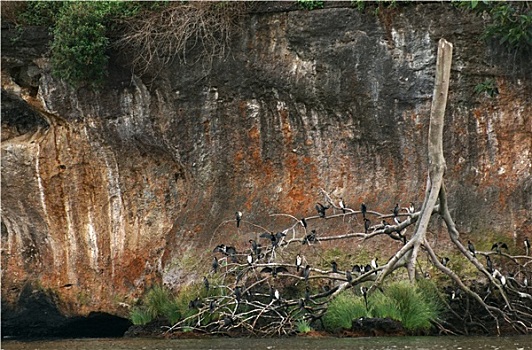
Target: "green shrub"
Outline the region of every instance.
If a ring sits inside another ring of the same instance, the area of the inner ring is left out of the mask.
[[[382,318],[390,318],[398,321],[402,321],[402,316],[399,307],[398,303],[393,299],[384,294],[380,291],[375,291],[368,299],[368,303],[369,313],[371,317]]]
[[[300,7],[307,10],[312,10],[322,8],[324,7],[324,3],[323,1],[307,0],[299,0],[297,1]]]
[[[131,321],[134,325],[144,325],[152,321],[153,319],[152,315],[150,313],[147,309],[140,307],[133,307],[130,312],[129,316]]]
[[[76,87],[84,85],[95,87],[101,86],[107,74],[107,66],[108,58],[105,53],[110,40],[106,37],[106,29],[103,23],[103,12],[95,11],[95,7],[92,2],[73,2],[61,8],[54,31],[54,39],[51,46],[53,74]]]
[[[365,303],[362,297],[353,295],[352,291],[344,291],[337,296],[330,304],[323,318],[325,328],[330,331],[335,331],[339,329],[350,329],[352,325],[352,320],[358,318],[362,317],[367,315]]]
[[[400,320],[405,328],[409,330],[425,330],[431,328],[431,320],[437,318],[439,313],[439,308],[432,296],[425,296],[421,288],[406,281],[394,283],[387,287],[386,294],[396,304],[400,314]]]
[[[300,333],[308,333],[312,331],[312,327],[310,325],[308,321],[304,320],[299,320],[297,323],[297,332]]]

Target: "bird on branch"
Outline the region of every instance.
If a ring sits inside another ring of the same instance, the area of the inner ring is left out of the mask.
[[[413,214],[415,211],[415,207],[413,202],[411,202],[410,201],[409,206],[407,209],[410,214]]]
[[[331,263],[332,273],[338,273],[337,266],[337,265],[336,261],[332,261]]]
[[[301,218],[300,222],[302,226],[306,229],[307,227],[307,223],[305,218]]]
[[[392,210],[395,218],[396,217],[399,215],[400,208],[398,203],[396,203],[396,204],[393,210]]]
[[[316,242],[316,230],[312,229],[310,234],[306,235],[302,243],[303,245],[312,243]]]
[[[236,219],[236,223],[237,229],[240,225],[240,223],[242,219],[243,213],[239,211],[236,211],[235,216]]]
[[[525,253],[528,257],[529,254],[530,248],[531,247],[530,243],[527,236],[526,238],[525,236],[524,243],[525,249]]]
[[[370,219],[364,218],[364,224],[365,234],[368,234],[368,231],[371,226],[371,221],[369,220]]]
[[[486,263],[487,271],[490,273],[494,272],[493,271],[493,265],[491,259],[489,255],[486,255]]]
[[[365,203],[363,202],[361,205],[361,210],[364,220],[366,217],[367,207]]]
[[[329,205],[325,206],[318,202],[315,207],[318,213],[321,218],[325,218],[326,216],[326,210],[329,209]]]
[[[305,282],[307,282],[310,275],[310,265],[306,265],[306,266],[303,273],[304,278]]]
[[[346,211],[346,207],[344,202],[343,199],[344,198],[340,198],[340,200],[339,205],[342,210],[342,211],[345,215]]]
[[[215,256],[213,259],[212,266],[212,268],[214,273],[218,273],[217,272],[219,265],[218,260]]]
[[[443,257],[441,260],[441,264],[445,267],[446,267],[449,261],[449,258],[447,257]]]
[[[209,291],[209,286],[210,288],[209,282],[207,278],[207,277],[204,276],[203,279],[203,281],[206,291]]]
[[[296,259],[296,270],[298,273],[302,263],[302,259],[300,255],[301,254],[297,254]]]
[[[471,252],[474,257],[476,257],[475,247],[474,246],[470,240],[468,240],[468,248],[470,252]]]
[[[501,249],[505,249],[508,250],[508,247],[506,243],[502,242],[497,242],[499,243],[494,243],[491,248],[491,250],[495,250],[499,255],[501,253]]]

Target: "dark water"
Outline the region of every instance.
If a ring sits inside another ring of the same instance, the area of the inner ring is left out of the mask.
[[[525,350],[532,349],[532,336],[518,336],[514,337],[398,337],[388,338],[384,337],[368,338],[306,338],[302,337],[266,339],[246,338],[183,339],[175,339],[169,340],[161,339],[131,338],[109,339],[80,339],[24,342],[12,340],[3,340],[1,348],[7,350],[17,350],[21,349],[36,350],[50,350],[54,349],[63,350],[71,349],[88,350],[113,349],[152,350],[168,350],[223,349],[286,350],[307,349],[312,350],[331,349],[375,349],[382,350],[386,349],[395,350],[403,349],[472,350],[484,349],[503,350],[511,349],[516,350]]]

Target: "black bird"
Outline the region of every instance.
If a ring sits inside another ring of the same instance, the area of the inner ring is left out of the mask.
[[[216,304],[215,300],[211,300],[209,304],[209,310],[212,314],[215,310]]]
[[[366,266],[365,264],[364,271],[362,272],[366,273],[371,271],[372,269],[371,265],[369,264],[367,264]]]
[[[502,242],[497,242],[499,243],[494,243],[491,248],[491,250],[495,250],[499,255],[501,253],[501,249],[505,249],[508,250],[508,247],[506,243]]]
[[[367,210],[367,207],[364,202],[363,204],[362,202],[361,207],[361,211],[364,219],[365,219]]]
[[[296,271],[299,272],[300,267],[302,263],[302,259],[300,255],[301,254],[297,254],[296,259]]]
[[[474,246],[470,240],[468,240],[468,248],[470,252],[471,252],[474,257],[476,257],[475,247]]]
[[[346,269],[345,273],[347,281],[350,283],[352,282],[352,276],[351,271],[347,270]]]
[[[394,217],[397,217],[399,213],[400,209],[399,205],[397,202],[393,210]]]
[[[236,299],[238,303],[240,301],[242,297],[242,293],[241,286],[236,286],[234,292],[235,299]]]
[[[443,257],[441,260],[441,264],[445,267],[446,267],[449,261],[449,258],[447,257]]]
[[[302,226],[306,229],[307,227],[307,223],[305,219],[306,218],[301,218],[300,222]]]
[[[340,200],[339,205],[342,210],[342,211],[345,215],[346,211],[345,208],[346,208],[345,204],[342,197],[341,199],[340,197]]]
[[[190,301],[188,306],[190,310],[191,309],[200,308],[204,305],[199,297],[194,298],[196,299]]]
[[[305,300],[303,299],[299,299],[298,304],[299,308],[301,309],[305,309]]]
[[[261,272],[259,273],[271,273],[273,277],[276,277],[278,272],[287,273],[288,271],[285,267],[279,266],[280,267],[274,266],[272,267],[265,267],[259,271]]]
[[[411,202],[409,203],[409,207],[408,209],[409,213],[413,214],[415,211],[415,207],[413,202]]]
[[[365,218],[364,219],[364,223],[365,233],[367,234],[369,229],[371,225],[371,221],[369,219]]]
[[[360,290],[364,298],[365,302],[366,309],[368,309],[367,295],[367,291],[368,291],[367,287],[363,286],[362,287],[361,285]]]
[[[203,279],[203,281],[206,291],[209,291],[209,282],[207,278],[207,277],[204,276]]]
[[[227,327],[232,325],[233,323],[233,319],[230,317],[226,315],[225,315],[223,319],[224,326],[226,326]]]
[[[308,285],[307,285],[305,289],[305,301],[310,301],[310,289]]]
[[[352,269],[352,272],[354,272],[358,275],[360,275],[362,271],[361,267],[362,266],[358,265],[355,264]]]
[[[303,277],[304,275],[304,280],[307,281],[308,281],[308,279],[310,275],[310,265],[306,265],[305,269],[304,270]]]
[[[255,256],[257,260],[260,259],[260,255],[262,250],[262,246],[255,241],[256,240],[250,239],[249,242],[250,242],[252,251]]]
[[[486,257],[487,271],[491,273],[493,272],[493,265],[490,257],[487,255]]]
[[[384,218],[382,221],[383,228],[386,228],[387,226],[391,226],[390,225]]]
[[[315,207],[318,213],[321,218],[325,218],[326,216],[326,211],[329,207],[330,206],[325,206],[318,202]]]
[[[212,264],[213,272],[216,273],[218,269],[219,266],[218,259],[215,257],[214,256]]]
[[[338,273],[337,267],[337,263],[334,261],[331,262],[332,272],[334,273]]]
[[[242,220],[242,216],[243,216],[242,212],[238,211],[235,214],[237,228],[238,226],[239,228],[240,222]]]
[[[531,246],[527,236],[524,240],[525,252],[528,257],[529,254],[530,248]]]
[[[316,230],[312,229],[310,234],[306,235],[302,243],[303,245],[308,244],[316,242]]]

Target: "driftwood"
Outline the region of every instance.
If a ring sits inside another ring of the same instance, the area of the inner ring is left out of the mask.
[[[221,254],[222,272],[211,273],[210,278],[218,276],[218,282],[210,287],[217,292],[205,297],[198,305],[190,305],[198,311],[173,325],[168,331],[191,329],[213,333],[237,331],[258,335],[283,335],[295,333],[299,322],[311,324],[320,321],[330,301],[343,291],[350,289],[357,293],[359,284],[369,285],[368,294],[380,288],[387,277],[398,268],[406,267],[411,283],[417,278],[419,252],[424,252],[433,266],[453,280],[452,295],[443,301],[456,318],[462,317],[451,305],[454,300],[467,298],[481,306],[495,324],[499,333],[501,321],[521,333],[529,333],[532,329],[532,297],[527,283],[516,277],[484,266],[471,251],[461,243],[459,233],[449,211],[444,179],[446,165],[443,153],[443,130],[452,56],[452,44],[442,39],[438,43],[435,85],[429,125],[427,186],[423,204],[418,212],[407,208],[397,208],[392,215],[373,210],[355,210],[336,203],[325,190],[320,189],[325,201],[317,207],[318,214],[299,219],[289,214],[273,214],[293,219],[293,224],[276,233],[256,224],[244,221],[239,213],[236,219],[266,233],[261,236],[267,244],[250,248],[249,252],[238,253],[222,245],[215,249],[216,254]],[[319,269],[293,257],[288,261],[282,258],[284,249],[297,244],[309,244],[319,248],[320,242],[351,239],[368,240],[380,235],[405,243],[383,266],[362,266],[362,271],[354,270],[340,271],[335,265],[329,270]],[[433,215],[441,217],[446,224],[449,237],[457,251],[468,259],[475,268],[485,276],[491,288],[483,294],[467,285],[460,276],[438,257],[426,237],[429,224]],[[335,235],[319,235],[307,230],[307,224],[315,220],[325,220],[332,223],[336,220],[361,217],[370,216],[379,223],[366,227],[363,232],[351,232]],[[529,272],[526,267],[532,260],[528,255],[514,256],[504,253],[500,252],[475,252],[479,257],[494,255],[512,261],[525,275]],[[441,333],[453,334],[468,333],[467,328],[461,331],[444,321],[434,320]],[[487,330],[486,320],[476,320],[471,316],[464,322]],[[308,289],[309,284],[318,281],[329,287],[318,292]],[[415,230],[408,241],[403,231],[415,224]],[[390,217],[404,219],[390,224],[383,220]],[[329,208],[339,213],[327,215]],[[232,219],[219,225],[234,224]]]

